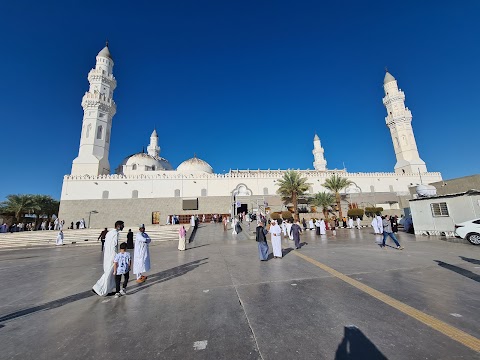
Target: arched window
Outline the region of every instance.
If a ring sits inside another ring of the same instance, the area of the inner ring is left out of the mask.
[[[103,133],[103,127],[101,124],[99,127],[98,125],[97,132],[97,139],[102,139]]]
[[[268,189],[269,188],[265,187],[263,189],[263,195],[268,195]]]
[[[201,196],[205,197],[206,195],[207,197],[207,190],[205,189],[201,189]]]
[[[90,137],[89,136],[92,125],[90,124],[88,124],[86,130],[86,138]]]
[[[175,189],[174,194],[175,197],[180,197],[180,189]]]
[[[132,165],[132,170],[137,170],[137,165],[135,164]]]
[[[154,171],[155,171],[156,167],[155,169],[155,165],[152,165],[151,170]]]
[[[109,195],[109,191],[103,191],[102,195],[102,199],[108,199]]]
[[[133,190],[132,193],[132,198],[137,199],[138,197],[138,190]]]
[[[106,135],[106,142],[109,143],[110,137],[110,132],[107,128]]]
[[[389,188],[390,192],[394,192],[394,190],[393,185],[389,185]]]
[[[373,185],[369,187],[371,188],[370,189],[372,193],[375,192],[375,189]]]

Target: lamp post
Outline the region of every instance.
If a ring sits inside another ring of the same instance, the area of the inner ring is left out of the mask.
[[[92,214],[96,214],[99,212],[95,210],[93,210],[89,212],[88,224],[88,228],[91,228],[91,214],[94,213]]]

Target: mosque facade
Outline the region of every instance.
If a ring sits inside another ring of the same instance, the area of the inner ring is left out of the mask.
[[[175,168],[162,156],[157,131],[153,130],[146,151],[127,156],[112,172],[109,161],[110,138],[112,123],[116,110],[113,94],[117,84],[113,72],[113,60],[107,44],[97,55],[95,68],[88,73],[90,87],[81,100],[84,113],[78,156],[72,162],[71,174],[64,176],[60,205],[60,217],[68,223],[83,218],[90,219],[89,228],[111,226],[117,219],[123,219],[127,224],[152,223],[164,224],[168,215],[214,214],[231,214],[239,204],[241,209],[251,211],[283,210],[284,206],[276,193],[278,181],[287,170],[231,170],[227,173],[217,174],[207,162],[195,156],[183,162]],[[346,213],[349,203],[367,206],[381,206],[388,209],[401,211],[410,195],[409,187],[420,184],[427,184],[443,180],[439,172],[428,172],[425,162],[420,158],[411,124],[412,114],[405,104],[405,94],[398,88],[397,80],[387,71],[383,82],[385,94],[383,101],[387,111],[386,124],[390,131],[397,161],[394,167],[394,172],[350,173],[344,170],[328,170],[324,150],[316,133],[313,140],[313,170],[297,170],[308,179],[310,195],[326,190],[322,185],[328,177],[337,174],[352,181],[352,185],[344,190],[342,205]]]

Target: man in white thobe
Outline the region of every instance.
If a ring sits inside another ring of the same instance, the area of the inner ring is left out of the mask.
[[[376,216],[376,217],[378,233],[381,234],[383,234],[383,220],[381,216],[379,215]]]
[[[195,217],[196,216],[192,215],[190,221],[190,225],[191,227],[195,227]]]
[[[358,217],[356,218],[357,228],[360,229],[361,229],[361,222],[360,217]]]
[[[115,224],[115,229],[111,230],[107,233],[105,238],[104,253],[104,258],[103,265],[104,273],[102,276],[93,287],[93,291],[100,296],[105,296],[112,292],[114,292],[116,287],[115,282],[115,275],[113,274],[114,264],[114,259],[117,252],[118,245],[119,239],[119,232],[123,230],[124,226],[124,222],[119,220]]]
[[[291,233],[291,229],[293,224],[289,221],[287,221],[286,225],[287,233],[289,237],[290,240],[293,240],[293,235]]]
[[[63,245],[64,235],[62,230],[60,230],[57,236],[56,241],[56,245]]]
[[[354,227],[353,217],[352,219],[351,216],[348,220],[348,228],[353,229]]]
[[[283,254],[282,255],[281,234],[281,229],[280,227],[275,220],[272,220],[269,232],[271,235],[271,239],[273,250],[273,251],[274,258],[282,258]]]
[[[374,217],[371,223],[372,228],[373,226],[374,234],[379,234],[378,225],[378,223],[376,217]]]
[[[135,236],[134,259],[133,272],[137,278],[137,283],[142,283],[148,278],[142,274],[150,270],[150,265],[149,246],[151,239],[145,231],[145,227],[143,223],[139,227],[139,231]]]
[[[288,236],[287,235],[287,232],[286,221],[284,220],[281,225],[281,227],[284,237]]]
[[[326,225],[324,220],[322,218],[320,221],[320,235],[326,235]]]
[[[309,222],[309,230],[313,230],[314,228],[314,224],[313,219],[310,219]]]

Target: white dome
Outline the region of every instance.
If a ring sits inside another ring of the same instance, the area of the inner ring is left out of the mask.
[[[213,173],[213,170],[211,166],[206,162],[200,159],[195,156],[196,157],[194,157],[183,162],[177,167],[177,171],[184,172],[200,172]]]
[[[132,173],[146,171],[169,170],[174,170],[169,161],[161,157],[156,158],[149,155],[145,153],[137,153],[125,158],[120,165],[118,169],[117,173],[123,172],[123,165],[127,165],[125,170]]]
[[[97,56],[108,58],[113,60],[113,59],[109,50],[108,45],[106,45],[98,54]]]

